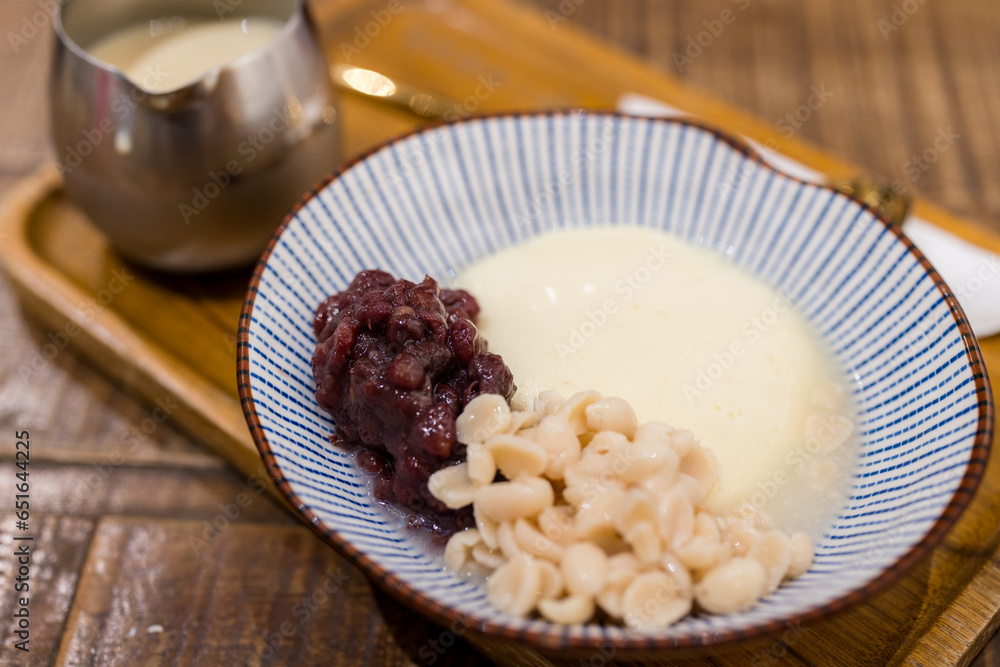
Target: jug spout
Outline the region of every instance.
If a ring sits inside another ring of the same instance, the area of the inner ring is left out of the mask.
[[[67,191],[124,256],[166,270],[191,271],[229,268],[255,259],[278,224],[302,194],[338,165],[339,133],[337,103],[315,27],[302,0],[244,0],[216,16],[215,5],[199,0],[69,0],[59,8],[54,24],[57,35],[51,78],[52,129]]]

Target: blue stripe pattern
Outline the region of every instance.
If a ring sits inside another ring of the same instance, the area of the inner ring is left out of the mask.
[[[270,255],[259,285],[248,333],[252,393],[260,423],[282,474],[303,502],[347,541],[437,603],[513,628],[602,640],[627,636],[623,629],[589,626],[565,630],[536,621],[507,618],[489,608],[482,587],[452,578],[420,540],[413,540],[399,521],[371,501],[368,482],[348,454],[330,445],[331,419],[316,404],[309,360],[315,343],[310,324],[313,310],[325,296],[342,289],[358,270],[377,267],[416,281],[426,273],[443,279],[474,260],[549,230],[621,223],[661,229],[717,251],[792,299],[825,339],[854,385],[860,411],[861,449],[848,508],[818,548],[813,569],[746,613],[688,619],[660,633],[664,637],[742,630],[816,608],[866,584],[915,546],[929,531],[955,493],[968,465],[978,417],[976,384],[955,317],[928,274],[895,235],[859,205],[828,190],[772,172],[710,132],[694,126],[662,120],[569,114],[489,118],[439,127],[392,144],[350,168],[297,211]]]

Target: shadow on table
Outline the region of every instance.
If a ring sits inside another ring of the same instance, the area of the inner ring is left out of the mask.
[[[454,632],[422,617],[396,601],[373,585],[372,590],[376,605],[389,631],[402,651],[417,665],[441,667],[490,667],[495,664],[478,652],[461,637],[461,632]]]

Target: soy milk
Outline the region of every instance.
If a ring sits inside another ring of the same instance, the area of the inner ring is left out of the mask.
[[[101,38],[87,49],[92,56],[116,67],[136,84],[152,92],[164,92],[176,89],[198,80],[208,71],[225,65],[266,45],[280,32],[283,23],[273,18],[257,17],[229,20],[217,20],[174,17],[123,27]]]

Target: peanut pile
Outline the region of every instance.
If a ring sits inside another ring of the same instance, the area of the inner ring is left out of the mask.
[[[435,472],[428,481],[431,494],[452,510],[472,505],[476,526],[453,535],[445,548],[446,565],[458,573],[477,572],[487,575],[489,601],[499,610],[522,617],[537,613],[554,623],[585,624],[599,612],[634,629],[652,630],[673,624],[694,611],[723,614],[744,610],[811,566],[815,548],[803,531],[790,536],[770,526],[768,518],[748,505],[728,515],[713,514],[701,504],[716,481],[717,465],[713,452],[700,446],[691,433],[654,421],[640,425],[628,402],[589,390],[565,399],[550,390],[538,395],[532,411],[511,411],[503,396],[484,394],[469,402],[456,421],[458,441],[467,445],[467,461]]]

